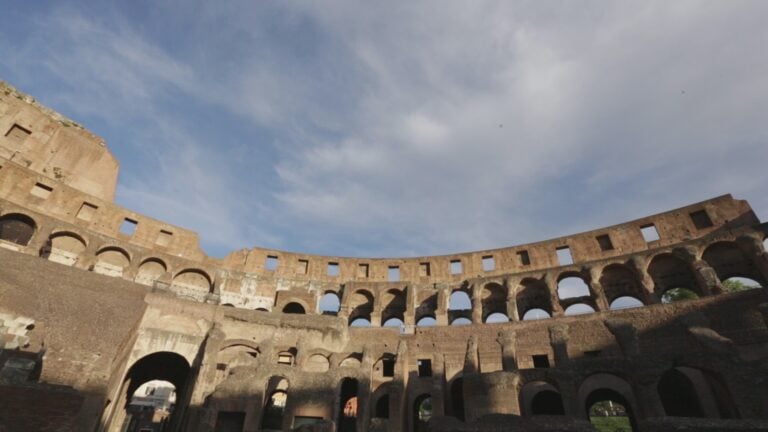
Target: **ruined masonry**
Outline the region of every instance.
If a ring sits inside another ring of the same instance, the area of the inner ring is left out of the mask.
[[[765,247],[768,225],[758,220],[747,202],[727,195],[624,223],[556,239],[492,250],[413,258],[352,258],[312,255],[259,248],[237,250],[218,260],[201,252],[197,234],[113,204],[119,164],[99,137],[0,81],[0,431],[131,431],[250,432],[263,430],[340,431],[604,431],[606,422],[624,422],[627,431],[768,431],[768,296],[768,258]],[[159,409],[160,394],[174,394]]]

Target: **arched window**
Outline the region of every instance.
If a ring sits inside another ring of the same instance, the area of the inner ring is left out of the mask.
[[[590,297],[590,292],[589,287],[581,277],[573,276],[569,276],[561,279],[558,283],[558,296],[560,300],[580,297]]]
[[[505,314],[496,312],[498,313],[493,313],[488,316],[485,321],[487,323],[502,323],[509,322],[509,318]]]
[[[564,315],[568,316],[586,314],[596,312],[592,306],[582,303],[578,303],[572,305],[565,309]]]
[[[587,410],[590,421],[596,430],[627,431],[632,431],[636,430],[634,426],[635,421],[630,407],[627,401],[618,393],[610,389],[599,389],[592,392],[587,399]]]
[[[304,308],[300,303],[296,302],[289,302],[289,303],[285,305],[283,309],[283,313],[288,314],[304,314],[306,313]]]
[[[672,303],[682,301],[697,299],[700,297],[696,292],[686,288],[679,287],[677,288],[673,288],[663,292],[661,299],[661,303]]]
[[[534,308],[527,311],[523,316],[522,320],[526,321],[529,320],[536,320],[550,318],[550,314],[546,311],[542,309],[538,308]]]
[[[731,277],[723,281],[722,282],[723,287],[726,292],[739,292],[748,290],[761,288],[762,285],[760,283],[753,279],[745,277],[741,277],[735,276],[736,277]]]
[[[166,266],[164,262],[158,259],[151,258],[144,261],[140,266],[138,270],[135,282],[145,285],[151,286],[158,279],[166,273]]]
[[[389,327],[400,328],[404,326],[404,322],[400,318],[395,317],[391,318],[390,318],[383,323],[382,327]]]
[[[553,390],[543,390],[537,393],[536,393],[531,402],[531,415],[564,415],[565,413],[561,394]]]
[[[356,432],[356,425],[358,405],[358,398],[357,394],[358,390],[358,383],[356,379],[346,378],[342,381],[340,389],[340,411],[338,415],[338,432]]]
[[[673,288],[684,288],[696,293],[697,296],[702,296],[696,278],[687,263],[680,258],[670,253],[664,253],[656,256],[652,259],[648,267],[648,273],[654,281],[654,291],[659,298],[663,300],[662,295]]]
[[[473,322],[469,319],[464,317],[460,317],[455,319],[449,324],[452,326],[458,326],[471,325],[472,323]]]
[[[331,315],[336,316],[340,309],[340,300],[337,294],[333,292],[326,292],[321,298],[319,302],[319,309],[321,313],[325,315]]]
[[[413,432],[428,432],[428,422],[432,416],[432,403],[430,395],[425,394],[416,398],[413,405]]]
[[[488,283],[483,287],[481,295],[482,315],[484,322],[503,322],[501,321],[495,321],[498,317],[494,318],[494,321],[488,321],[488,316],[499,314],[506,316],[507,306],[507,290],[503,285],[496,283]]]
[[[449,301],[449,310],[471,310],[472,306],[471,300],[469,296],[466,292],[459,290],[455,290],[451,295]]]
[[[389,394],[385,394],[380,396],[375,405],[374,418],[378,418],[389,419]]]
[[[616,310],[640,307],[644,306],[643,302],[636,298],[628,296],[619,297],[612,301],[609,308],[612,310]]]
[[[417,327],[426,327],[435,326],[436,324],[436,319],[432,316],[425,316],[421,318],[420,318],[416,324]]]
[[[0,217],[0,239],[17,244],[21,246],[27,246],[31,240],[36,230],[36,224],[34,220],[26,215],[14,213],[15,214],[8,214]]]
[[[288,395],[286,390],[276,390],[270,395],[264,408],[261,429],[267,431],[282,431],[283,429],[282,422],[283,424],[284,411],[287,401]]]
[[[677,369],[671,369],[664,374],[658,384],[657,389],[665,411],[666,416],[691,417],[704,417],[698,396],[690,379]]]
[[[370,327],[371,323],[369,319],[365,317],[360,317],[356,318],[350,322],[350,327]]]
[[[47,255],[43,254],[44,257],[51,261],[70,266],[74,265],[78,260],[86,248],[86,244],[82,237],[73,233],[60,232],[51,235],[49,239],[50,245],[50,250]]]
[[[116,247],[107,247],[98,252],[96,256],[97,260],[93,268],[93,272],[101,274],[116,277],[121,277],[124,271],[130,264],[130,259],[128,253],[121,249]]]

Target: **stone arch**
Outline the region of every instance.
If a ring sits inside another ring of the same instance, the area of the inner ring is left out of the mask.
[[[367,319],[370,324],[371,314],[373,312],[374,296],[370,291],[363,289],[359,289],[351,294],[349,300],[349,308],[350,312],[348,321],[351,325],[357,318],[362,318]]]
[[[194,298],[199,300],[203,298],[208,294],[212,292],[213,285],[210,277],[205,271],[198,269],[185,269],[180,271],[173,277],[171,289],[182,295]]]
[[[570,316],[586,314],[593,313],[597,311],[592,305],[585,303],[575,303],[568,306],[564,311],[564,316]]]
[[[394,318],[404,321],[404,314],[406,306],[406,294],[405,289],[388,289],[383,295],[381,299],[382,301],[382,317],[381,315],[382,324]]]
[[[325,373],[330,369],[330,363],[328,358],[326,355],[315,353],[310,356],[306,361],[304,366],[304,370],[308,372]]]
[[[168,425],[168,430],[177,430],[183,418],[185,409],[184,403],[187,399],[187,394],[190,389],[191,367],[187,360],[178,353],[165,351],[151,353],[133,363],[126,373],[119,391],[117,401],[112,407],[108,406],[107,409],[113,408],[115,411],[108,423],[107,431],[119,431],[129,416],[128,407],[132,397],[141,385],[154,380],[166,381],[174,385],[177,396],[177,404],[172,413]]]
[[[359,368],[362,363],[362,353],[352,353],[339,363],[339,367]]]
[[[428,317],[434,320],[436,317],[436,313],[438,304],[438,293],[431,291],[418,293],[418,298],[417,305],[415,312],[415,320],[417,324],[423,319]]]
[[[576,298],[580,298],[591,297],[591,290],[589,285],[585,279],[581,274],[574,272],[565,272],[558,276],[557,281],[558,286],[557,291],[559,300],[564,300]]]
[[[644,304],[649,303],[648,293],[644,290],[640,281],[635,272],[624,264],[614,263],[606,266],[602,271],[599,281],[608,302],[610,304],[620,297],[632,297],[638,299]]]
[[[545,283],[540,280],[532,278],[525,278],[520,283],[518,287],[516,297],[517,313],[521,320],[524,320],[529,311],[537,309],[544,311],[550,317],[552,313],[552,307],[550,291]]]
[[[296,300],[292,300],[283,306],[282,313],[287,314],[306,314],[306,310],[300,301]]]
[[[328,315],[337,316],[339,312],[341,304],[339,295],[334,291],[328,289],[318,301],[318,311],[324,315]]]
[[[636,424],[635,413],[637,413],[637,403],[630,384],[622,378],[616,375],[607,373],[596,373],[583,380],[580,386],[577,394],[577,398],[581,413],[584,417],[588,418],[590,409],[595,403],[605,400],[610,400],[622,404],[626,409],[626,413],[629,419],[629,423],[634,430],[636,430]]]
[[[372,410],[372,418],[387,419],[389,418],[389,412],[390,398],[389,393],[390,387],[390,383],[385,383],[378,386],[373,392],[370,397]]]
[[[259,349],[248,341],[237,340],[226,341],[216,356],[216,372],[214,388],[228,377],[233,368],[244,366],[254,366],[260,353]]]
[[[289,382],[285,377],[279,376],[273,376],[268,382],[264,407],[262,412],[261,425],[260,430],[274,430],[279,431],[284,430],[284,416],[288,398]]]
[[[426,393],[417,396],[414,400],[412,406],[412,413],[411,415],[414,432],[428,432],[428,421],[432,416],[433,412],[432,399],[430,394]]]
[[[487,322],[488,317],[493,314],[499,313],[509,318],[507,314],[507,291],[506,287],[499,283],[495,282],[491,282],[484,285],[481,293],[482,315],[483,322]]]
[[[337,432],[356,432],[356,424],[358,412],[358,383],[357,379],[347,377],[342,380],[339,387],[339,411],[337,417],[337,423],[338,425]]]
[[[124,249],[114,246],[106,246],[97,252],[96,257],[96,262],[93,268],[93,272],[114,277],[122,277],[124,271],[130,264],[130,255]]]
[[[708,263],[714,270],[721,282],[733,277],[749,278],[756,281],[762,286],[766,286],[766,282],[755,264],[742,250],[736,242],[726,241],[721,241],[710,244],[704,251],[701,258]]]
[[[684,288],[695,292],[699,297],[703,297],[704,294],[698,284],[694,274],[688,264],[682,259],[670,253],[662,253],[653,257],[648,266],[647,271],[654,283],[654,293],[660,300],[665,292],[671,289],[678,288]]]
[[[683,366],[679,366],[666,370],[657,383],[657,391],[666,415],[668,416],[722,418],[738,418],[733,400],[727,387],[719,374],[695,368]]]
[[[51,261],[70,266],[74,265],[80,258],[87,246],[87,242],[83,237],[76,233],[68,231],[59,231],[50,235],[49,240],[50,249],[43,256]]]
[[[533,381],[525,384],[520,390],[519,399],[521,413],[526,416],[539,415],[564,415],[565,413],[562,397],[557,387],[546,381]]]
[[[33,237],[37,229],[37,224],[33,218],[25,214],[19,213],[9,213],[0,217],[0,240],[4,240],[22,246],[27,246]]]
[[[135,280],[136,283],[151,286],[167,272],[167,267],[164,261],[158,258],[151,257],[144,260],[139,266]]]
[[[462,288],[459,288],[452,290],[449,298],[449,302],[448,311],[463,311],[472,309],[472,303],[471,294],[468,289]]]

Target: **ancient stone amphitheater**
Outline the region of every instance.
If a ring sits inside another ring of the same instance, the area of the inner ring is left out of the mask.
[[[206,256],[199,248],[197,233],[132,212],[113,203],[119,164],[99,137],[3,83],[0,87],[0,425],[1,431],[223,431],[294,430],[347,431],[512,431],[525,430],[768,431],[768,298],[764,289],[740,289],[768,282],[767,224],[761,224],[747,202],[726,195],[659,214],[571,236],[492,250],[415,258],[351,258],[311,255],[258,248],[234,251],[221,260]],[[175,392],[169,408],[138,405],[136,394],[150,382],[171,386]]]

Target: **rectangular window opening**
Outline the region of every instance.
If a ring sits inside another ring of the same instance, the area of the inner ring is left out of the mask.
[[[641,232],[646,242],[659,241],[660,237],[656,228],[654,224],[645,225],[640,227]]]
[[[334,276],[334,277],[339,275],[339,264],[335,262],[328,262],[327,267],[327,275],[330,276]]]
[[[278,364],[292,365],[293,363],[293,356],[290,354],[279,354],[278,357]]]
[[[528,252],[527,250],[523,250],[523,251],[516,252],[520,260],[521,265],[526,266],[530,265],[531,263],[530,257]]]
[[[164,247],[168,246],[171,242],[173,234],[172,232],[165,230],[160,230],[158,236],[156,240],[156,245]]]
[[[279,257],[272,255],[268,255],[266,258],[265,262],[265,266],[266,270],[273,271],[277,269],[279,261]]]
[[[11,142],[16,143],[22,143],[31,133],[31,131],[17,124],[13,124],[10,129],[6,132],[5,137],[7,137]]]
[[[495,260],[493,256],[489,255],[490,256],[483,256],[482,259],[482,265],[483,271],[491,271],[495,270]]]
[[[450,263],[450,273],[453,275],[457,275],[462,273],[463,272],[463,268],[462,261],[460,260],[451,260]]]
[[[569,265],[574,263],[573,258],[569,246],[563,246],[556,249],[557,258],[560,265]]]
[[[388,269],[388,281],[393,282],[401,281],[400,280],[400,270],[399,266],[389,266]]]
[[[532,356],[534,367],[535,368],[549,368],[550,366],[549,360],[547,354],[542,354],[544,355],[534,355]]]
[[[418,377],[432,377],[432,368],[430,359],[420,359],[417,361],[418,367]]]
[[[422,263],[420,263],[419,270],[419,275],[423,277],[429,277],[431,274],[430,263],[426,262]]]
[[[77,214],[76,218],[86,221],[90,221],[98,208],[98,206],[91,204],[87,202],[83,202]]]
[[[708,228],[714,226],[709,216],[705,210],[703,209],[690,213],[690,216],[694,224],[697,229],[703,229]]]
[[[122,222],[119,230],[120,234],[131,236],[133,235],[136,229],[138,222],[129,218],[125,218]]]
[[[611,240],[609,235],[608,234],[604,234],[596,237],[596,239],[598,243],[601,250],[602,251],[609,251],[614,249],[614,247]]]
[[[36,183],[33,187],[30,192],[31,195],[44,199],[48,198],[53,190],[53,188],[42,183]]]
[[[297,273],[300,274],[307,274],[308,272],[308,260],[300,259],[298,260]]]
[[[382,362],[382,375],[385,377],[394,377],[395,361],[394,359],[383,359]]]
[[[361,263],[363,264],[358,264],[358,268],[357,275],[360,278],[368,278],[369,276],[369,264],[365,263]]]

